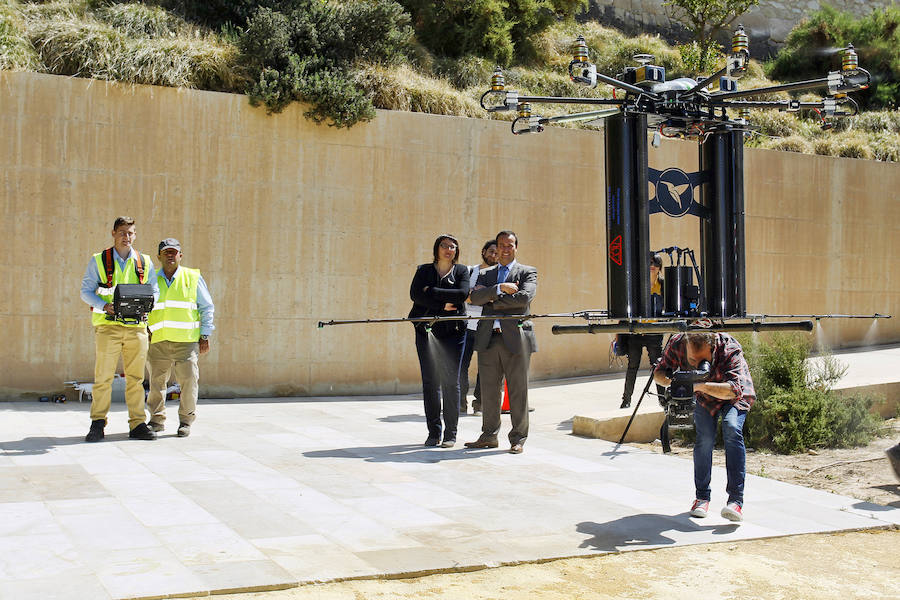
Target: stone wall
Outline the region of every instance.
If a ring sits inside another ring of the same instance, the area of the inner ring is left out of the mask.
[[[0,236],[5,242],[0,278],[7,285],[0,297],[0,400],[61,390],[64,380],[92,380],[94,353],[89,311],[79,297],[80,282],[91,254],[111,245],[111,224],[119,213],[137,218],[137,248],[154,256],[158,240],[171,236],[183,242],[186,265],[202,269],[217,307],[211,353],[201,359],[201,393],[205,396],[263,396],[413,392],[420,387],[412,328],[407,323],[316,328],[318,320],[406,316],[411,305],[407,289],[416,265],[428,261],[437,234],[450,231],[461,238],[463,263],[478,263],[481,243],[506,227],[520,234],[520,260],[540,270],[535,313],[606,308],[603,134],[557,127],[534,136],[511,136],[508,122],[379,111],[376,120],[342,131],[306,121],[299,105],[271,117],[239,95],[109,83],[46,75],[0,72]],[[746,158],[748,308],[754,313],[900,313],[900,272],[894,267],[900,251],[900,170],[893,164],[747,149]],[[552,319],[535,322],[540,348],[532,363],[535,380],[607,372],[610,335],[551,335]],[[838,347],[900,341],[900,318],[873,324],[869,321],[823,322],[819,335]],[[651,245],[699,248],[696,218],[671,219],[660,214],[651,216]],[[649,153],[651,167],[697,170],[697,144],[668,140]]]
[[[817,10],[824,4],[860,16],[870,13],[874,8],[890,6],[893,0],[831,0],[824,2],[817,0],[801,0],[794,2],[787,0],[760,0],[759,4],[736,20],[731,29],[739,23],[743,24],[750,35],[754,55],[760,57],[776,49],[784,40],[793,27],[809,14]],[[663,0],[590,0],[589,17],[617,26],[632,34],[639,32],[653,33],[658,32],[683,40],[685,34],[680,25],[671,21]]]

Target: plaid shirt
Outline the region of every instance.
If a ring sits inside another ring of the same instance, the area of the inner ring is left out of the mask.
[[[713,349],[709,382],[724,382],[730,385],[735,395],[733,399],[727,400],[719,399],[700,392],[696,392],[698,401],[712,416],[727,402],[742,410],[749,410],[756,399],[755,389],[751,377],[749,368],[740,345],[732,336],[724,333],[716,333],[717,339]],[[687,360],[687,343],[683,334],[676,334],[670,338],[657,369],[661,371],[685,369],[692,369]]]

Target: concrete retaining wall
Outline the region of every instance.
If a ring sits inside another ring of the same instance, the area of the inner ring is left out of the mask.
[[[213,351],[201,361],[202,395],[303,395],[412,392],[420,386],[411,328],[408,324],[315,328],[319,319],[404,316],[409,309],[408,286],[416,265],[430,260],[432,242],[441,231],[460,235],[463,263],[478,262],[481,243],[505,227],[520,233],[520,261],[539,267],[536,313],[606,307],[603,134],[554,128],[539,136],[512,137],[505,122],[380,111],[374,121],[341,131],[304,120],[299,105],[271,117],[239,95],[114,84],[46,75],[1,73],[0,84],[0,236],[7,242],[0,272],[6,290],[0,297],[0,399],[61,389],[63,380],[92,380],[93,344],[89,313],[77,294],[89,255],[111,245],[110,228],[116,215],[127,214],[137,218],[137,248],[154,255],[159,239],[173,235],[183,242],[186,265],[202,269],[217,306]],[[900,312],[900,288],[895,261],[900,252],[899,168],[891,164],[748,149],[746,157],[749,306],[752,312]],[[534,379],[607,371],[609,335],[551,336],[551,319],[537,323],[540,350],[532,362]],[[837,346],[900,341],[900,319],[871,326],[868,320],[822,324],[821,335]],[[696,219],[652,216],[652,246],[678,245],[699,248]],[[697,169],[697,146],[669,140],[650,152],[650,166]]]

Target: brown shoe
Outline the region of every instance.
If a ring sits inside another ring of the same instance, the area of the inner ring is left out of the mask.
[[[498,448],[498,442],[496,439],[486,438],[479,438],[478,440],[471,442],[467,442],[463,445],[467,448],[482,449]]]
[[[514,454],[521,454],[523,451],[523,444],[519,443],[512,445],[509,451],[509,453]]]

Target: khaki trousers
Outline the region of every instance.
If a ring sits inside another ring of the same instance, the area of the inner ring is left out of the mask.
[[[160,341],[150,344],[147,361],[150,377],[150,389],[147,401],[151,416],[150,420],[156,423],[163,424],[166,418],[165,409],[165,397],[169,379],[174,366],[176,380],[181,388],[179,411],[179,423],[192,424],[194,420],[198,393],[199,369],[198,365],[199,351],[199,344],[195,342]]]
[[[95,327],[95,371],[92,391],[91,420],[106,420],[111,401],[111,386],[120,355],[122,356],[126,384],[125,399],[129,415],[129,431],[145,421],[145,396],[143,386],[144,370],[148,349],[148,334],[145,327],[128,327],[117,325],[100,325]]]

